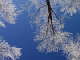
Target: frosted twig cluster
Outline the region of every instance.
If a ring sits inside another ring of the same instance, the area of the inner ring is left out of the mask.
[[[2,27],[6,27],[4,23],[7,22],[11,24],[15,24],[16,22],[16,17],[18,14],[19,13],[22,11],[19,11],[15,5],[13,4],[12,0],[0,0],[0,26]]]
[[[6,27],[4,23],[7,22],[11,24],[15,24],[16,22],[16,17],[18,14],[19,12],[20,14],[21,10],[19,11],[15,5],[13,4],[12,0],[0,0],[0,26],[2,27]],[[20,55],[21,57],[22,53],[20,52],[21,48],[16,48],[15,46],[11,47],[10,46],[8,43],[9,42],[4,41],[6,40],[1,39],[1,36],[0,39],[0,60],[11,60],[9,59],[15,60],[19,58]]]
[[[15,46],[11,47],[10,46],[8,43],[9,42],[5,42],[7,41],[1,39],[1,36],[0,39],[0,60],[4,60],[8,59],[9,60],[10,59],[15,60],[19,58],[20,55],[21,57],[22,53],[20,52],[21,48],[16,48]]]

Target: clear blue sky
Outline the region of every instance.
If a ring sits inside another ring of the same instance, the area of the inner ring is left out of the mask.
[[[22,14],[17,17],[17,19],[16,24],[10,25],[12,24],[6,23],[6,28],[4,28],[0,27],[0,36],[4,37],[4,41],[5,40],[10,44],[12,45],[10,46],[14,46],[14,45],[19,48],[22,48],[21,53],[22,51],[22,55],[19,60],[66,60],[66,57],[62,55],[62,53],[61,52],[63,51],[59,51],[58,53],[54,52],[48,53],[46,55],[46,52],[41,53],[43,52],[38,52],[38,50],[36,48],[38,44],[37,43],[33,41],[33,37],[36,35],[32,32],[35,32],[36,31],[35,26],[32,31],[31,26],[29,22],[31,20],[30,17],[26,17],[28,16],[28,14],[25,10],[23,13],[22,11]],[[64,29],[65,31],[73,33],[74,35],[75,36],[77,32],[80,33],[80,14],[75,14],[70,18],[72,19],[65,19],[65,23],[66,23],[64,27],[66,27]],[[19,4],[26,4],[24,3],[28,0],[13,0],[14,4],[15,4],[19,7],[18,3]]]

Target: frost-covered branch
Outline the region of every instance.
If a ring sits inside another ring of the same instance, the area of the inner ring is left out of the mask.
[[[76,13],[80,11],[80,0],[54,0],[58,2],[58,5],[59,3],[61,7],[60,11],[65,13],[64,14],[64,15],[69,14],[71,15],[69,16],[71,16]]]
[[[2,27],[6,27],[4,23],[7,22],[11,24],[15,24],[16,23],[16,19],[17,15],[22,11],[20,9],[20,12],[14,4],[13,4],[12,0],[0,0],[0,26]]]
[[[30,16],[34,15],[32,18],[35,16],[36,16],[34,20],[35,21],[30,21],[31,24],[35,24],[36,26],[36,32],[37,30],[36,35],[34,41],[36,41],[40,42],[37,48],[38,50],[42,52],[46,50],[46,52],[53,52],[51,51],[56,52],[58,52],[58,50],[63,50],[64,52],[64,54],[68,54],[68,59],[73,60],[79,60],[80,56],[80,49],[79,51],[80,47],[79,48],[80,44],[80,42],[79,44],[80,40],[79,42],[73,41],[75,40],[70,38],[71,36],[73,39],[72,35],[72,33],[66,32],[62,29],[64,29],[64,25],[63,20],[67,14],[70,14],[71,17],[74,13],[77,13],[77,11],[80,11],[80,0],[28,0],[25,6],[27,6],[27,3],[29,7],[27,7],[28,12],[32,14]],[[61,15],[59,15],[55,12],[58,11],[63,12],[63,14]],[[59,7],[61,9],[56,9]],[[34,10],[32,10],[32,6],[33,8]],[[76,53],[78,53],[77,55],[76,57]],[[29,5],[30,2],[30,7]],[[35,11],[35,14],[34,12]]]
[[[63,53],[67,55],[67,57],[66,55],[67,59],[72,60],[79,60],[80,58],[80,34],[77,34],[76,38],[77,36],[76,40],[74,39],[72,38],[74,37],[67,39],[69,40],[66,44],[62,45]]]
[[[8,43],[9,42],[5,42],[7,41],[1,39],[1,36],[0,38],[0,59],[3,60],[10,59],[15,60],[19,58],[19,56],[21,56],[22,55],[20,51],[22,49],[20,48],[16,48],[15,46],[11,47],[10,46]]]
[[[60,33],[65,34],[66,33],[68,32],[65,32],[63,33],[62,28],[63,30],[63,25],[65,25],[60,22],[62,22],[56,14],[52,9],[51,4],[50,6],[50,1],[48,0],[44,1],[40,1],[34,0],[36,1],[30,1],[31,3],[30,3],[30,7],[29,6],[30,10],[29,8],[30,11],[32,6],[31,4],[32,2],[33,5],[33,2],[35,7],[36,13],[37,13],[34,21],[31,21],[32,24],[35,23],[37,28],[36,30],[37,32],[35,41],[40,40],[42,40],[42,42],[45,41],[50,40],[51,43],[52,41],[52,45],[54,43],[56,39],[55,40],[56,36],[58,39],[57,35],[59,34],[60,36]],[[24,7],[28,5],[29,5],[28,3],[25,5],[23,5]],[[34,15],[34,13],[31,14]],[[43,4],[38,4],[41,3]],[[37,3],[36,4],[36,2],[37,2]],[[46,48],[45,47],[45,49],[46,49]]]

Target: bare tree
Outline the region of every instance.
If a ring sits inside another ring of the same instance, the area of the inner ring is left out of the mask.
[[[36,24],[36,31],[38,31],[34,33],[36,33],[36,36],[34,40],[35,41],[39,42],[39,44],[37,48],[38,50],[43,52],[45,50],[48,52],[53,52],[51,51],[55,52],[58,52],[59,49],[64,50],[63,52],[67,54],[68,54],[68,59],[73,60],[79,60],[80,56],[80,49],[79,51],[80,47],[79,48],[80,44],[78,41],[80,39],[80,38],[78,39],[77,40],[77,41],[78,42],[74,41],[73,36],[71,40],[71,37],[72,33],[66,32],[64,30],[64,26],[63,19],[66,18],[67,14],[70,14],[71,17],[73,14],[73,13],[77,13],[77,11],[80,11],[80,0],[28,0],[25,6],[24,4],[23,6],[25,10],[27,7],[28,13],[29,11],[30,16],[35,15],[31,18],[33,18],[33,20],[29,22],[32,24]],[[60,12],[63,12],[63,14],[59,16],[56,12],[58,7],[60,8]],[[76,54],[76,53],[78,53],[77,57]],[[27,3],[29,2],[30,4]],[[34,10],[31,9],[33,8]],[[75,55],[74,53],[75,51]],[[33,13],[30,13],[31,12]]]
[[[55,9],[53,9],[51,5],[50,0],[43,1],[37,0],[39,1],[36,0],[35,1],[31,1],[30,0],[31,4],[28,4],[28,1],[26,5],[23,5],[23,7],[27,7],[29,10],[28,11],[30,10],[33,5],[35,5],[36,12],[33,12],[30,14],[34,15],[35,15],[35,16],[31,22],[30,20],[31,24],[34,23],[35,23],[37,28],[36,31],[37,29],[36,35],[36,39],[33,40],[38,41],[40,41],[41,42],[39,46],[36,48],[39,49],[41,51],[47,50],[47,52],[56,51],[58,51],[58,47],[59,47],[65,43],[66,42],[64,42],[66,40],[66,36],[70,36],[68,35],[72,33],[64,32],[63,27],[64,29],[64,26],[63,21],[64,17],[60,17],[60,19],[57,15],[55,11],[54,13]],[[29,8],[28,7],[29,5]],[[64,38],[64,41],[63,40]]]

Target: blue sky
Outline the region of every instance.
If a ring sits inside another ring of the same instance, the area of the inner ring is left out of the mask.
[[[28,15],[27,11],[23,11],[22,14],[20,14],[17,18],[16,24],[10,25],[12,24],[6,23],[6,28],[4,28],[0,27],[0,36],[5,37],[2,39],[6,40],[10,45],[11,43],[11,46],[15,46],[14,45],[19,48],[22,48],[21,53],[22,51],[22,55],[19,60],[66,60],[67,58],[66,57],[62,55],[62,51],[57,52],[59,53],[54,52],[48,53],[46,55],[46,52],[41,53],[43,52],[38,52],[38,50],[36,48],[38,44],[39,43],[37,43],[33,41],[33,37],[35,37],[35,34],[33,32],[37,31],[36,30],[35,26],[32,30],[31,27],[31,26],[29,22],[30,21],[31,21],[30,17],[27,17]],[[80,14],[78,13],[76,14],[75,14],[70,18],[72,19],[65,19],[64,23],[65,22],[66,23],[64,27],[64,29],[65,31],[73,33],[74,35],[75,36],[77,32],[80,33]],[[19,4],[25,4],[26,0],[13,0],[14,4],[15,4],[19,7],[18,3]]]

